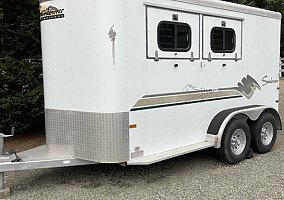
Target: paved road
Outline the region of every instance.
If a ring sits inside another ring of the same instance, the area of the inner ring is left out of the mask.
[[[237,165],[229,165],[217,160],[214,156],[214,151],[210,150],[202,151],[173,159],[150,166],[135,166],[124,168],[117,165],[106,165],[75,167],[64,169],[53,169],[11,173],[6,174],[7,185],[12,189],[12,199],[103,199],[197,199],[284,199],[284,135],[280,133],[277,142],[272,152],[265,155],[256,155],[253,159],[245,161]],[[282,80],[281,102],[284,102],[284,80]],[[284,104],[281,104],[281,111],[282,118],[284,119]]]

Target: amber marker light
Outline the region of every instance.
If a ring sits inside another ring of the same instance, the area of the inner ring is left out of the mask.
[[[131,124],[130,126],[129,124],[129,129],[133,129],[137,128],[137,124]]]

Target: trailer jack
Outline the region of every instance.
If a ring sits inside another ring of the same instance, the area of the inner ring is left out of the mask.
[[[8,159],[10,156],[6,154],[4,154],[4,138],[12,137],[14,136],[15,128],[16,127],[12,127],[11,129],[11,133],[10,135],[6,135],[2,133],[0,135],[0,162],[1,162]],[[10,197],[10,189],[6,187],[5,188],[4,177],[4,172],[0,171],[0,199],[2,199]],[[17,158],[17,155],[15,151],[15,155]]]

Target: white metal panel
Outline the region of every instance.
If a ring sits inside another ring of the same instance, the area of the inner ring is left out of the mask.
[[[199,56],[199,24],[200,22],[198,14],[188,13],[178,11],[168,10],[150,7],[147,7],[147,45],[148,49],[147,50],[148,58],[154,58],[157,50],[159,58],[186,59],[191,59],[193,52],[193,58],[198,60]],[[178,21],[174,22],[184,23],[188,24],[191,28],[191,49],[187,52],[175,52],[161,51],[158,46],[158,39],[157,41],[158,34],[157,32],[159,23],[162,21],[173,21],[173,14],[178,14]]]
[[[73,84],[72,83],[72,70],[70,54],[71,49],[70,46],[70,18],[69,5],[68,1],[48,1],[40,4],[41,9],[49,8],[47,7],[51,6],[60,9],[64,9],[64,13],[65,17],[63,18],[41,21],[41,29],[42,51],[43,66],[45,98],[45,107],[58,107],[62,109],[67,108],[72,109],[73,102],[72,93]]]
[[[242,57],[242,21],[238,20],[209,16],[203,16],[203,58],[206,59],[212,58],[213,59],[241,59]],[[224,28],[229,28],[234,30],[236,35],[236,42],[235,40],[236,46],[234,52],[230,53],[214,53],[211,48],[211,34],[212,28],[217,27],[223,27],[222,22],[226,24]]]
[[[140,149],[144,151],[144,156],[147,156],[178,148],[203,142],[206,140],[207,124],[209,125],[210,121],[206,116],[206,113],[202,112],[202,115],[196,115],[193,113],[201,112],[204,104],[198,104],[190,106],[177,106],[153,109],[140,111],[130,112],[130,124],[137,124],[137,129],[130,129],[130,153],[134,153],[136,149]],[[203,126],[199,126],[198,123],[203,124]]]
[[[194,152],[200,150],[212,147],[214,146],[214,143],[208,142],[201,142],[203,143],[198,143],[191,145],[174,149],[169,151],[167,151],[149,156],[144,157],[140,158],[134,159],[128,162],[127,165],[148,165],[152,164],[168,159],[183,155],[185,154]]]
[[[146,75],[143,68],[138,68],[137,66],[144,66],[146,41],[145,36],[145,12],[143,4],[138,4],[137,1],[126,2],[107,0],[102,1],[82,0],[80,1],[60,0],[42,2],[47,6],[52,6],[64,9],[65,18],[42,21],[43,58],[45,86],[45,107],[51,109],[80,111],[102,113],[124,112],[129,110],[136,99],[141,97],[144,88],[142,77]],[[136,89],[131,92],[131,98],[129,98],[129,86],[141,89]],[[128,17],[136,14],[140,17],[134,18]],[[111,31],[115,35],[112,39],[110,35]]]

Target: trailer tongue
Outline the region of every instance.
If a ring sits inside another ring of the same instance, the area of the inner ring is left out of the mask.
[[[16,155],[14,154],[8,156],[4,156],[0,158],[1,172],[17,171],[28,170],[39,169],[52,168],[65,167],[85,165],[96,164],[98,164],[94,162],[81,160],[67,156],[59,155],[47,152],[46,150],[46,146],[44,145],[39,147],[22,152]]]
[[[69,156],[59,155],[52,153],[48,152],[46,145],[40,146],[36,148],[25,151],[18,153],[9,151],[11,152],[4,153],[4,138],[11,137],[13,136],[13,130],[11,135],[0,134],[0,149],[1,153],[0,160],[0,199],[10,197],[10,189],[5,187],[4,178],[4,172],[18,171],[39,169],[52,168],[65,167],[76,166],[98,164],[94,162],[81,160]]]

